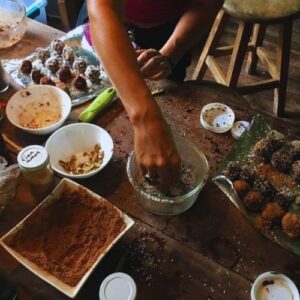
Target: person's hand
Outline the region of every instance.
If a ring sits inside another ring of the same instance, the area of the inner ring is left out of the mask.
[[[171,182],[175,182],[179,176],[180,159],[173,141],[169,128],[159,113],[158,115],[150,120],[144,121],[134,126],[134,145],[137,162],[140,166],[145,177],[153,184],[157,185],[161,191],[167,191]]]
[[[145,78],[147,78],[153,80],[159,80],[165,78],[171,74],[172,72],[172,66],[170,61],[169,58],[163,55],[158,51],[154,49],[139,49],[141,50],[136,50],[137,60],[140,67],[141,72]]]

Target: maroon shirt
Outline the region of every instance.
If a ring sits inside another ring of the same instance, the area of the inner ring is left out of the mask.
[[[125,17],[126,21],[140,23],[165,23],[179,18],[182,14],[186,5],[187,1],[185,0],[127,0],[125,6]]]

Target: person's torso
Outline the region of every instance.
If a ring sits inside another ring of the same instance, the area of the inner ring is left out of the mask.
[[[149,25],[166,23],[175,20],[181,16],[186,6],[187,0],[126,0],[125,3],[124,17],[127,22],[135,24],[144,24],[145,26]]]

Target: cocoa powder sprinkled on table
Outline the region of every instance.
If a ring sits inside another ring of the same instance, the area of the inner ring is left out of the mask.
[[[59,200],[48,206],[36,211],[25,222],[25,226],[13,236],[6,239],[5,243],[26,258],[70,286],[75,286],[96,260],[99,255],[104,252],[111,243],[120,233],[126,226],[120,213],[108,202],[100,202],[82,188],[75,189],[77,190],[66,189]]]

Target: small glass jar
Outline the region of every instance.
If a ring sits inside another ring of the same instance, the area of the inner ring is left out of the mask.
[[[54,178],[53,171],[49,163],[49,156],[45,148],[41,146],[37,145],[32,145],[25,148],[20,151],[17,158],[19,166],[21,170],[24,177],[32,189],[33,194],[38,197],[44,197],[52,188],[54,184]]]

